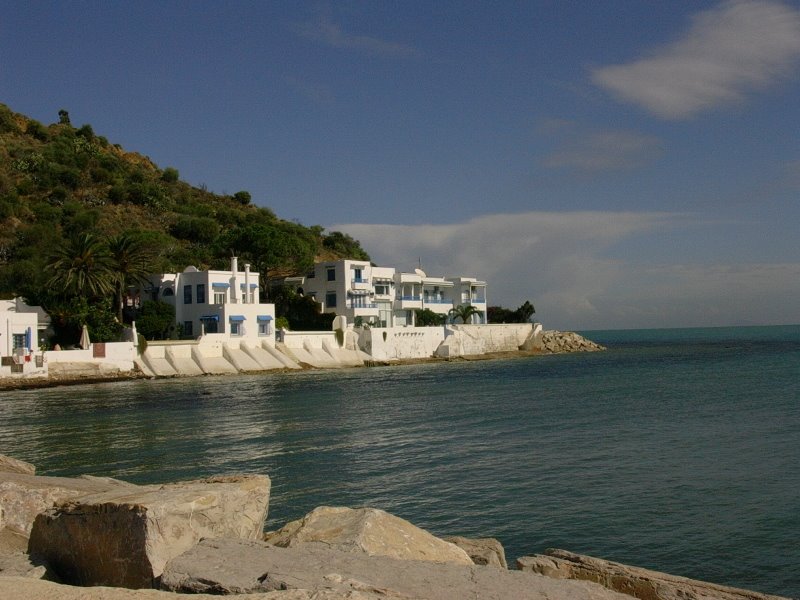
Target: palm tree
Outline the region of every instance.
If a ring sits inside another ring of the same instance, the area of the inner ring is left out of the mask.
[[[114,273],[110,257],[105,245],[101,240],[91,233],[85,233],[68,239],[57,249],[47,262],[46,267],[52,274],[46,283],[56,295],[67,296],[82,296],[90,298],[98,298],[113,291]]]
[[[129,233],[125,233],[109,238],[108,243],[109,252],[114,271],[113,285],[114,289],[114,302],[118,321],[122,324],[124,295],[126,289],[130,286],[144,283],[151,272],[152,262],[154,254],[148,245],[140,239]]]
[[[453,321],[456,319],[461,319],[464,324],[470,323],[472,315],[481,313],[481,311],[471,304],[463,304],[451,309],[448,314]]]

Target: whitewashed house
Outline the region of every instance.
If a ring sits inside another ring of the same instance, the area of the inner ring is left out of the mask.
[[[175,307],[176,323],[182,326],[183,336],[189,338],[204,335],[215,335],[249,342],[274,341],[274,328],[275,308],[273,303],[260,303],[259,292],[259,273],[250,271],[250,264],[244,264],[244,271],[239,271],[237,257],[232,257],[230,271],[213,270],[201,271],[191,265],[182,272],[152,275],[142,291],[150,299],[165,302]]]
[[[32,307],[25,304],[19,297],[11,300],[0,300],[0,376],[29,373],[43,368],[43,355],[39,350],[40,315],[47,316],[40,307]],[[46,326],[46,322],[41,325]]]
[[[472,304],[480,311],[473,316],[473,323],[486,323],[486,283],[470,277],[430,277],[420,270],[410,273],[400,272],[393,268],[375,266],[368,261],[343,259],[315,264],[313,270],[303,278],[292,278],[286,282],[321,304],[323,312],[346,316],[349,323],[363,322],[375,327],[399,327],[415,325],[415,311],[427,308],[438,314],[447,315],[452,308],[462,304]]]

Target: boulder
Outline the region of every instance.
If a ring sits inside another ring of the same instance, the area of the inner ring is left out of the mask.
[[[500,568],[507,569],[507,563],[503,546],[496,538],[478,538],[474,539],[457,536],[450,536],[442,539],[458,546],[466,552],[470,557],[474,564],[495,566]]]
[[[65,583],[86,586],[106,585],[130,588],[152,587],[167,561],[192,547],[202,538],[230,537],[254,540],[261,535],[268,510],[270,479],[264,476],[229,476],[157,486],[131,486],[82,497],[73,501],[64,502],[37,516],[30,536],[29,551],[32,557],[46,561]]]
[[[367,508],[326,507],[322,506],[315,509],[301,519],[288,523],[279,531],[267,534],[264,539],[271,544],[284,548],[312,543],[316,543],[347,552],[358,552],[370,555],[378,555],[407,560],[422,560],[463,564],[473,564],[466,552],[455,545],[440,539],[404,520],[379,509]]]
[[[788,600],[781,597],[695,580],[622,564],[556,549],[548,549],[545,554],[517,559],[517,567],[522,571],[536,573],[552,578],[590,581],[598,583],[609,589],[645,600],[679,600],[712,598],[716,600]]]
[[[168,563],[161,578],[162,589],[178,592],[228,594],[301,589],[313,592],[332,591],[345,598],[373,597],[424,600],[463,600],[469,597],[490,600],[630,600],[630,598],[589,582],[559,581],[528,573],[470,565],[399,559],[340,550],[320,544],[305,544],[284,548],[257,541],[220,539],[201,541],[198,545]]]
[[[121,481],[108,478],[70,478],[38,476],[13,472],[0,472],[0,525],[28,536],[36,516],[58,503],[96,493],[131,485]]]
[[[0,472],[11,472],[31,475],[35,475],[36,467],[32,464],[0,454]]]

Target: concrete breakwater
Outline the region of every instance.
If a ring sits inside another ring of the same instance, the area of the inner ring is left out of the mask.
[[[136,485],[106,477],[61,478],[36,476],[35,466],[0,455],[0,599],[13,600],[44,598],[76,599],[173,598],[189,594],[238,595],[269,600],[411,600],[511,599],[672,600],[691,598],[719,598],[723,600],[775,600],[779,597],[697,581],[556,550],[517,559],[516,569],[508,570],[503,546],[495,539],[440,538],[377,508],[320,507],[273,532],[262,533],[270,501],[271,480],[263,475],[230,475],[162,485]]]
[[[445,327],[409,327],[362,329],[349,327],[339,331],[315,332],[281,332],[278,340],[266,339],[258,343],[249,343],[218,334],[205,335],[195,340],[160,341],[135,344],[131,342],[92,344],[88,350],[46,351],[40,369],[16,375],[0,376],[0,387],[20,387],[98,381],[136,377],[171,377],[246,373],[281,370],[328,369],[432,360],[491,357],[502,355],[596,351],[604,348],[574,333],[542,330],[540,323],[487,325],[449,325]]]

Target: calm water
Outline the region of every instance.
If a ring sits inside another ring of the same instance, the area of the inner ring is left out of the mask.
[[[439,534],[498,537],[511,559],[553,546],[697,578],[800,598],[800,326],[791,327],[594,332],[588,336],[611,347],[606,353],[254,376],[147,381],[0,393],[0,451],[37,464],[40,474],[72,476],[83,473],[114,476],[140,483],[162,482],[220,473],[252,472],[269,474],[274,481],[268,526],[272,529],[320,504],[380,507]]]

